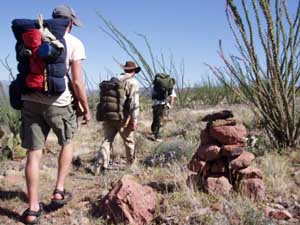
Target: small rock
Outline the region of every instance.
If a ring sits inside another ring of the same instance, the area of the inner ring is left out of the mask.
[[[197,159],[197,154],[195,154],[192,159],[189,163],[188,165],[188,169],[194,172],[199,173],[197,172],[202,172],[207,165],[206,164],[208,163],[199,159]]]
[[[203,122],[207,122],[221,119],[225,119],[232,118],[234,116],[232,112],[233,111],[226,110],[221,111],[216,113],[206,115],[202,120]]]
[[[70,216],[73,214],[73,210],[68,208],[66,211],[67,215]]]
[[[262,179],[263,177],[262,171],[261,170],[251,166],[248,167],[238,171],[238,174],[243,178],[249,179],[252,178],[258,178]]]
[[[265,215],[271,218],[278,220],[288,220],[292,218],[292,215],[286,210],[277,210],[270,207],[266,207],[265,211]]]
[[[215,202],[217,203],[213,203],[210,207],[212,211],[218,211],[222,212],[223,210],[223,205],[219,202]]]
[[[266,206],[264,210],[264,212],[265,216],[269,216],[270,212],[275,210],[269,206]]]
[[[231,185],[226,177],[222,176],[220,177],[208,177],[205,183],[205,188],[208,193],[213,194],[224,195],[228,195],[232,189],[232,185]]]
[[[221,154],[224,156],[229,157],[234,157],[238,156],[242,154],[242,152],[246,150],[246,145],[244,144],[237,144],[233,145],[226,145],[222,146],[221,150]]]
[[[169,181],[164,182],[162,181],[154,181],[147,184],[147,185],[151,187],[155,190],[162,193],[163,194],[168,193],[172,193],[180,189],[180,185],[175,183],[176,182],[171,181],[167,182]]]
[[[272,208],[280,210],[284,210],[285,208],[285,207],[279,204],[274,203],[270,205],[273,207]]]
[[[292,175],[293,177],[298,176],[300,176],[300,170],[298,170],[292,173]]]
[[[253,200],[260,200],[264,199],[265,195],[265,186],[262,180],[257,178],[254,178],[250,179],[246,179],[241,181],[239,188],[242,194],[246,195],[249,198]]]
[[[196,153],[197,157],[198,158],[204,161],[213,161],[219,159],[221,157],[220,152],[221,148],[219,146],[215,145],[200,145]]]
[[[245,168],[251,165],[252,161],[256,158],[255,157],[252,153],[245,151],[241,154],[241,155],[234,159],[229,163],[230,168],[234,170],[240,170]]]
[[[232,118],[224,120],[219,120],[213,121],[208,124],[208,127],[213,127],[228,126],[235,126],[237,123],[238,122],[234,119],[230,119]]]

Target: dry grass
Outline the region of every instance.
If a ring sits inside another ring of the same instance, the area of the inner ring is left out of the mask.
[[[201,110],[174,110],[172,114],[173,120],[163,127],[164,143],[156,143],[147,139],[146,134],[150,130],[151,118],[151,112],[142,112],[139,127],[136,136],[137,143],[136,147],[138,160],[141,162],[153,154],[184,143],[185,148],[180,150],[185,157],[165,167],[147,167],[138,162],[135,169],[112,171],[105,175],[96,177],[88,173],[83,169],[78,170],[74,167],[66,183],[66,188],[74,193],[74,200],[63,208],[56,211],[45,213],[42,217],[43,224],[47,225],[84,224],[84,220],[88,220],[91,225],[103,225],[107,222],[94,215],[100,199],[111,187],[114,183],[124,175],[129,174],[141,183],[146,184],[150,182],[173,182],[176,186],[175,192],[159,193],[159,204],[156,214],[166,224],[190,225],[197,224],[235,224],[273,224],[263,216],[264,203],[256,203],[234,193],[226,198],[210,195],[193,189],[187,186],[186,181],[189,174],[186,165],[198,145],[200,129],[206,124],[200,122],[201,118],[208,113],[223,109],[232,109],[237,117],[251,123],[252,114],[246,106],[229,106],[227,107],[208,108]],[[269,196],[274,197],[280,195],[288,198],[291,193],[295,194],[299,197],[300,193],[296,192],[297,186],[291,173],[300,169],[300,156],[299,152],[293,152],[289,157],[269,153],[257,159],[257,166],[263,170]],[[48,147],[52,149],[44,154],[41,167],[40,195],[43,202],[49,204],[56,178],[57,159],[59,148],[56,143],[56,139],[51,135],[48,140]],[[82,126],[75,138],[75,154],[86,159],[86,165],[99,149],[103,136],[101,124],[93,121],[88,127]],[[6,208],[5,212],[0,213],[0,224],[16,225],[16,218],[26,207],[26,200],[20,198],[21,193],[26,191],[25,181],[13,185],[2,182],[4,178],[0,178],[1,189],[5,192],[12,191],[20,193],[9,199],[0,197],[0,208]],[[123,157],[125,152],[122,140],[118,137],[114,145],[116,157]],[[175,135],[181,129],[186,129],[185,136],[181,134]],[[211,209],[214,204],[219,205],[221,209],[215,210]],[[25,162],[17,162],[19,166]],[[5,167],[1,166],[1,170],[5,170]],[[162,221],[155,224],[163,224]]]
[[[260,158],[258,165],[259,168],[261,168],[264,174],[265,179],[264,180],[266,184],[267,188],[267,191],[271,194],[275,196],[278,195],[287,195],[291,189],[292,185],[293,185],[290,174],[291,174],[291,165],[288,158],[285,156],[277,154],[274,154],[270,153]]]

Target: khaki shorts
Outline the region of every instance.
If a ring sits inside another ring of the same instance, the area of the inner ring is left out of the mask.
[[[45,142],[51,128],[56,135],[58,139],[58,144],[62,146],[69,143],[72,139],[77,128],[76,114],[72,106],[72,105],[61,107],[26,101],[24,101],[22,112],[22,122],[20,134],[22,142],[22,147],[23,147],[29,150],[40,150],[44,148]]]

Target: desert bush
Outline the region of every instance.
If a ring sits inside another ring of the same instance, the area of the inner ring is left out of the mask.
[[[3,124],[8,126],[13,135],[13,136],[9,138],[6,148],[7,152],[9,152],[7,156],[12,157],[19,157],[19,154],[24,155],[23,151],[20,147],[20,139],[19,135],[21,123],[21,115],[20,111],[17,111],[10,107],[9,98],[7,95],[6,91],[1,81],[0,83],[0,124]],[[9,75],[13,80],[14,78],[11,68],[8,63],[8,55],[4,60],[0,60],[3,67],[9,72]],[[18,149],[19,151],[14,151]]]
[[[0,123],[2,123],[8,125],[11,131],[12,131],[15,137],[19,134],[19,131],[21,123],[20,119],[21,117],[20,111],[17,111],[10,107],[9,97],[6,92],[4,85],[0,81]],[[13,74],[12,69],[9,64],[8,61],[9,56],[8,56],[3,60],[1,59],[0,61],[3,67],[8,71],[10,79],[15,79],[14,75]]]
[[[254,203],[254,202],[247,198],[239,195],[235,195],[237,196],[233,196],[229,199],[223,199],[224,209],[224,214],[226,215],[228,223],[230,224],[238,222],[238,224],[249,225],[257,224],[258,225],[274,224],[269,218],[265,217],[263,207]]]
[[[192,88],[190,88],[189,93],[189,101],[192,102],[199,103],[203,105],[208,105],[213,106],[217,105],[221,103],[228,104],[237,104],[242,103],[242,100],[233,89],[235,89],[230,85],[232,84],[226,84],[223,82],[209,75],[204,75],[200,83],[198,83]]]
[[[225,94],[224,89],[221,83],[215,80],[208,76],[205,78],[203,78],[201,83],[195,86],[193,93],[192,101],[198,101],[205,105],[213,105],[213,106],[218,104],[225,98]]]
[[[161,166],[159,167],[169,166],[174,163],[186,161],[190,156],[192,153],[192,147],[187,144],[184,140],[180,139],[175,139],[177,140],[173,140],[160,143],[154,150],[153,154],[152,154],[145,159],[143,163],[147,166]]]
[[[278,154],[273,154],[269,153],[271,154],[265,154],[264,157],[259,158],[259,163],[258,161],[259,166],[263,171],[264,175],[264,179],[266,183],[267,189],[270,193],[277,195],[280,194],[284,194],[282,195],[288,194],[291,186],[290,172],[290,163],[286,157]]]
[[[242,0],[241,8],[236,7],[236,1],[232,0],[226,0],[227,5],[226,12],[228,22],[238,48],[238,55],[225,56],[220,41],[220,48],[219,55],[225,65],[224,69],[213,66],[209,66],[215,75],[222,81],[227,84],[231,82],[242,98],[252,103],[254,107],[253,108],[263,120],[265,129],[273,145],[277,147],[294,147],[299,144],[300,124],[299,106],[296,101],[296,97],[299,90],[298,86],[300,75],[299,59],[300,47],[299,37],[300,23],[300,0],[298,4],[294,18],[288,8],[286,0],[266,1],[267,0],[251,1]],[[250,17],[250,9],[253,14],[255,18]],[[261,53],[258,49],[263,49]]]

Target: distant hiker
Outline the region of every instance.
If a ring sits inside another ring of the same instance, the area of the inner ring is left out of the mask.
[[[117,133],[119,133],[124,142],[126,153],[127,165],[133,165],[135,158],[135,147],[134,132],[137,128],[137,119],[139,111],[139,84],[135,77],[136,74],[140,72],[141,68],[131,61],[127,61],[122,67],[125,73],[123,73],[117,78],[113,78],[107,81],[100,82],[100,102],[97,107],[97,121],[103,121],[104,139],[101,146],[98,160],[95,166],[95,173],[104,172],[109,168],[110,156],[114,139]]]
[[[175,79],[171,77],[167,74],[161,73],[157,73],[159,74],[156,74],[153,82],[153,86],[151,90],[152,99],[153,117],[153,121],[151,127],[152,134],[154,135],[154,140],[159,142],[163,140],[161,140],[160,130],[162,122],[168,111],[170,109],[173,107],[174,101],[176,97],[175,88],[174,89],[175,83]]]
[[[18,86],[22,88],[22,99],[18,106],[22,107],[22,123],[21,132],[22,146],[28,150],[27,159],[25,170],[29,204],[29,208],[22,214],[22,219],[25,224],[35,224],[39,222],[39,218],[41,214],[42,206],[39,202],[38,192],[39,174],[40,163],[46,138],[52,128],[58,139],[58,143],[62,146],[58,162],[58,173],[52,199],[52,203],[56,206],[62,206],[72,199],[72,195],[64,189],[64,183],[70,167],[73,155],[73,138],[77,125],[76,113],[74,107],[74,99],[78,99],[83,108],[83,119],[86,124],[91,117],[85,88],[82,75],[82,61],[86,58],[84,46],[81,41],[74,36],[70,34],[73,25],[80,27],[81,23],[77,18],[74,10],[67,6],[59,5],[53,11],[52,15],[53,19],[43,20],[40,16],[39,20],[17,19],[13,21],[12,29],[17,40],[16,51],[19,63]],[[67,76],[69,69],[72,75],[72,82]]]

